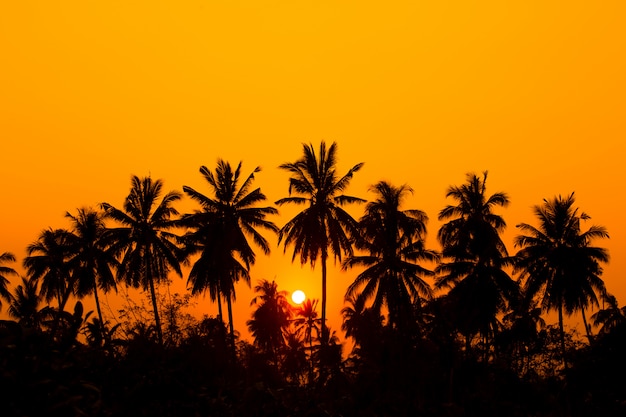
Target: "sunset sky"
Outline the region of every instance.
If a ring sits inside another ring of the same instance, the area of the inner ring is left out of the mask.
[[[203,193],[210,191],[198,171],[201,164],[213,168],[218,158],[242,164],[246,174],[261,165],[255,183],[268,195],[268,205],[288,194],[288,175],[276,167],[300,157],[303,143],[338,142],[340,172],[365,161],[347,193],[369,199],[368,186],[380,180],[409,184],[415,191],[404,207],[424,210],[429,216],[429,246],[439,250],[435,237],[447,187],[463,183],[467,172],[489,171],[488,192],[506,191],[513,203],[500,212],[509,225],[504,238],[510,252],[517,222],[535,223],[531,207],[554,195],[576,193],[577,205],[593,218],[585,227],[595,224],[607,226],[611,239],[600,244],[610,249],[611,261],[605,268],[604,281],[622,306],[626,301],[625,144],[626,130],[626,4],[623,0],[589,1],[377,1],[111,0],[39,1],[26,0],[0,2],[0,124],[2,200],[0,206],[0,252],[13,251],[20,265],[27,247],[44,228],[69,227],[63,213],[105,201],[121,208],[132,174],[164,179],[167,190],[188,185]],[[294,264],[269,234],[275,248],[270,259],[260,255],[251,280],[276,279],[281,290],[303,289],[310,297],[320,298],[320,271]],[[328,310],[332,328],[339,330],[343,294],[357,271],[343,273],[331,268]],[[252,290],[238,285],[235,328],[243,332],[251,311]],[[198,308],[201,313],[216,314],[216,308],[200,297]],[[274,220],[280,227],[294,211],[286,208]],[[182,213],[197,208],[187,198],[177,206]],[[176,291],[184,292],[186,277],[176,280]],[[359,218],[363,209],[356,207],[350,213]]]

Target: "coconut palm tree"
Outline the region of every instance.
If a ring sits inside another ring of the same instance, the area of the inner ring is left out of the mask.
[[[252,319],[247,321],[248,328],[255,340],[255,344],[265,351],[274,355],[274,359],[277,359],[277,354],[281,347],[285,345],[284,331],[289,325],[289,320],[292,314],[291,308],[287,299],[287,293],[284,291],[279,291],[277,284],[273,281],[261,280],[254,290],[258,295],[253,298],[251,305],[258,306],[252,314]]]
[[[315,331],[315,338],[319,339],[321,332],[320,326],[321,320],[318,316],[316,309],[318,303],[318,299],[306,299],[303,303],[295,308],[295,317],[293,321],[295,328],[297,334],[302,334],[303,338],[309,344],[309,348],[312,352],[313,346],[313,341],[314,339],[313,334]]]
[[[292,262],[299,254],[301,264],[310,263],[313,269],[318,259],[321,263],[322,273],[322,303],[321,307],[322,339],[328,341],[328,333],[326,329],[326,315],[327,261],[330,255],[340,262],[344,254],[352,255],[354,237],[358,235],[358,225],[355,219],[342,208],[350,203],[363,203],[363,199],[342,194],[347,188],[354,174],[361,169],[363,163],[356,164],[344,175],[340,177],[336,173],[337,157],[337,145],[333,142],[329,148],[322,140],[317,155],[312,144],[303,144],[303,156],[295,162],[281,164],[280,168],[290,173],[289,188],[289,197],[278,200],[276,205],[293,204],[306,207],[285,224],[279,231],[279,243],[284,242],[285,252],[288,246],[293,246]]]
[[[496,330],[497,326],[496,314],[507,309],[509,303],[516,299],[518,292],[517,285],[505,270],[512,264],[513,258],[509,256],[500,234],[507,225],[501,216],[493,212],[493,208],[509,206],[508,196],[501,191],[490,196],[486,194],[487,171],[482,177],[469,173],[465,185],[449,187],[446,196],[455,200],[456,204],[447,206],[439,212],[439,220],[447,222],[441,226],[437,236],[443,248],[443,256],[450,261],[440,263],[437,269],[436,289],[450,288],[448,295],[456,312],[456,324],[466,338],[466,348],[469,349],[472,334],[481,333],[486,343]]]
[[[599,332],[601,334],[607,334],[615,329],[626,325],[626,306],[619,307],[616,297],[607,293],[602,296],[603,300],[608,306],[605,307],[596,312],[591,318],[594,325],[600,327]]]
[[[11,296],[10,304],[8,310],[9,316],[17,320],[20,324],[29,327],[38,327],[40,323],[40,318],[39,309],[42,299],[39,293],[37,280],[33,279],[29,279],[22,277],[22,283],[15,287],[14,292]]]
[[[11,295],[9,291],[8,286],[10,282],[8,276],[15,276],[19,274],[12,268],[4,265],[2,265],[8,262],[15,262],[15,256],[9,252],[5,252],[0,255],[0,309],[2,306],[2,299],[10,302],[11,298]]]
[[[104,323],[98,295],[98,288],[105,292],[116,289],[116,282],[111,268],[119,264],[105,242],[106,228],[102,213],[86,208],[80,208],[75,216],[68,212],[65,216],[71,220],[73,229],[71,235],[76,252],[74,256],[77,263],[76,269],[73,273],[76,283],[76,295],[81,297],[91,293],[94,297],[99,323],[104,327]],[[102,334],[107,333],[103,327]]]
[[[341,312],[343,319],[341,329],[345,332],[345,336],[353,339],[357,348],[352,352],[356,352],[361,356],[367,356],[374,346],[382,341],[384,316],[370,308],[366,308],[365,304],[366,298],[354,295],[352,296],[346,296],[345,301],[346,305],[342,308]]]
[[[561,337],[561,344],[564,366],[568,366],[565,359],[565,334],[563,326],[563,314],[570,315],[578,311],[582,311],[584,324],[590,338],[584,310],[588,305],[598,306],[598,295],[602,296],[606,291],[601,275],[602,271],[601,264],[609,261],[608,250],[590,245],[594,240],[610,237],[604,227],[592,225],[587,231],[581,231],[581,221],[590,220],[590,216],[574,207],[575,200],[574,193],[565,197],[559,196],[549,200],[545,199],[542,205],[534,206],[533,211],[539,222],[539,228],[523,222],[517,226],[523,234],[514,237],[515,246],[521,248],[517,253],[518,261],[516,268],[520,273],[520,277],[524,290],[528,297],[538,297],[545,312],[557,310]]]
[[[212,300],[217,300],[221,320],[221,297],[225,298],[227,302],[231,337],[234,335],[232,304],[236,297],[234,285],[242,278],[249,286],[250,280],[249,270],[256,260],[256,256],[248,240],[249,237],[266,255],[271,252],[267,241],[257,229],[262,229],[278,232],[277,226],[265,218],[269,215],[279,213],[274,207],[257,207],[258,203],[265,201],[266,197],[259,188],[251,190],[254,174],[260,171],[259,167],[255,168],[252,173],[241,182],[241,161],[234,171],[229,163],[219,159],[214,172],[204,166],[200,167],[200,172],[209,185],[212,196],[205,195],[188,186],[183,186],[183,191],[201,205],[201,210],[183,217],[181,224],[193,229],[184,237],[191,254],[200,252],[198,260],[193,264],[188,280],[194,294],[208,290]]]
[[[47,303],[56,298],[59,314],[63,311],[66,303],[75,290],[75,278],[72,274],[76,267],[76,263],[72,256],[75,252],[74,242],[70,233],[64,229],[46,229],[40,235],[38,239],[27,247],[27,256],[23,262],[30,279],[41,283],[40,291]]]
[[[396,327],[413,322],[413,305],[420,306],[422,299],[429,299],[433,296],[430,286],[424,279],[435,274],[417,263],[421,261],[436,262],[440,256],[434,251],[425,249],[424,240],[428,218],[425,213],[419,210],[400,210],[404,197],[413,190],[406,185],[396,187],[382,180],[370,189],[377,194],[376,199],[367,204],[364,216],[358,221],[363,239],[356,245],[369,254],[347,257],[343,264],[344,269],[360,266],[365,268],[348,288],[346,295],[347,300],[359,293],[359,297],[366,299],[373,299],[372,309],[378,316],[385,305],[389,312],[389,325]]]
[[[119,227],[109,228],[107,234],[113,252],[121,258],[116,278],[123,281],[128,285],[150,291],[158,340],[162,345],[163,339],[156,297],[155,284],[166,280],[171,269],[182,277],[180,262],[182,258],[182,252],[177,243],[178,236],[171,231],[177,226],[173,218],[179,213],[172,205],[181,198],[180,192],[172,191],[165,194],[159,202],[163,189],[163,180],[153,180],[150,176],[142,178],[132,175],[130,192],[124,202],[123,209],[119,209],[105,202],[100,205],[105,211],[105,217],[119,223]]]

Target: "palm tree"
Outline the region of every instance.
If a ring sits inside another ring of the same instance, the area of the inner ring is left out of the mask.
[[[46,229],[40,235],[38,239],[27,247],[27,256],[23,262],[31,279],[37,282],[41,281],[41,293],[47,302],[56,299],[59,313],[63,311],[66,303],[75,290],[75,280],[72,273],[76,265],[72,257],[75,250],[70,232],[63,229]]]
[[[365,298],[359,296],[354,295],[345,297],[346,306],[341,311],[343,319],[341,329],[345,332],[345,336],[353,339],[356,345],[360,348],[359,353],[367,355],[372,346],[380,341],[383,333],[383,325],[384,317],[379,313],[370,308],[366,308],[365,303]]]
[[[337,154],[337,145],[333,142],[329,148],[322,140],[317,156],[312,144],[307,145],[303,144],[304,155],[295,162],[282,164],[280,168],[288,171],[291,175],[289,182],[289,197],[278,200],[276,205],[291,204],[307,206],[279,230],[279,244],[284,241],[284,247],[293,246],[292,262],[299,254],[301,264],[310,263],[313,269],[317,260],[321,260],[322,274],[322,304],[321,309],[322,331],[322,340],[328,340],[328,333],[326,327],[326,311],[327,261],[330,254],[340,262],[343,254],[352,255],[354,237],[358,235],[358,223],[341,207],[353,203],[361,203],[365,200],[341,194],[346,190],[355,172],[361,169],[363,163],[356,164],[342,178],[336,174]]]
[[[303,338],[309,344],[309,348],[312,352],[313,346],[313,334],[315,331],[316,338],[320,339],[320,327],[321,319],[318,318],[318,314],[316,310],[318,300],[306,299],[301,305],[295,308],[296,316],[293,321],[297,334],[303,334]]]
[[[278,229],[273,222],[267,220],[266,216],[279,213],[274,207],[257,207],[258,203],[266,200],[266,196],[262,193],[260,187],[250,191],[255,174],[261,170],[258,166],[241,184],[241,161],[234,171],[229,163],[219,159],[214,172],[202,165],[200,172],[208,183],[214,197],[207,196],[188,186],[183,186],[183,191],[202,206],[202,210],[183,217],[182,223],[193,230],[184,237],[191,252],[200,252],[200,257],[193,265],[188,279],[193,295],[208,290],[212,300],[218,300],[219,314],[221,320],[221,296],[227,301],[231,337],[234,333],[232,312],[232,302],[236,297],[234,284],[242,278],[249,285],[250,281],[249,268],[256,262],[256,256],[248,241],[248,236],[266,255],[271,252],[267,241],[257,229],[263,228],[277,233]]]
[[[598,306],[598,295],[604,295],[606,291],[601,275],[602,271],[601,264],[609,261],[608,251],[603,248],[591,246],[592,241],[609,237],[605,227],[592,225],[586,232],[581,231],[581,221],[591,219],[588,215],[574,207],[575,199],[573,193],[566,197],[558,196],[550,200],[544,199],[544,204],[534,206],[533,211],[539,222],[539,228],[525,223],[516,226],[524,233],[515,237],[515,246],[521,248],[516,255],[519,259],[517,266],[524,289],[528,297],[539,297],[544,311],[557,310],[564,366],[568,366],[565,359],[565,335],[563,325],[563,313],[570,315],[577,311],[581,311],[588,336],[591,337],[583,310],[589,305]]]
[[[162,345],[163,339],[157,304],[155,284],[166,280],[171,269],[182,277],[180,262],[183,254],[177,243],[178,236],[170,231],[177,226],[172,217],[179,214],[172,204],[181,198],[181,194],[173,190],[165,194],[159,203],[158,199],[162,195],[163,183],[161,179],[153,180],[150,176],[142,178],[132,175],[130,194],[126,197],[122,211],[105,202],[100,205],[105,211],[105,217],[118,222],[121,226],[109,229],[106,238],[110,240],[113,252],[119,255],[121,260],[117,273],[117,278],[124,281],[128,285],[150,291],[158,340]]]
[[[117,261],[105,242],[106,230],[102,214],[92,209],[80,208],[76,216],[66,212],[66,217],[70,219],[73,226],[72,237],[76,251],[74,255],[77,265],[74,274],[76,281],[76,295],[80,297],[90,293],[94,296],[99,322],[103,327],[104,323],[98,295],[98,288],[106,292],[117,288],[111,266],[117,266]],[[105,329],[103,328],[101,333],[105,335]]]
[[[394,327],[410,323],[412,319],[414,305],[419,306],[422,299],[431,299],[432,290],[424,278],[435,275],[432,271],[421,266],[416,262],[423,261],[434,262],[438,260],[438,253],[424,248],[424,239],[428,217],[421,210],[400,210],[403,198],[413,190],[405,185],[396,187],[382,180],[370,189],[378,195],[375,200],[367,204],[364,216],[360,219],[359,224],[363,240],[358,243],[358,247],[367,251],[369,255],[351,256],[343,262],[344,269],[361,266],[366,268],[348,288],[346,295],[347,300],[354,296],[361,290],[359,297],[365,299],[373,299],[372,309],[378,316],[385,305],[389,312],[389,324]]]
[[[618,328],[626,325],[626,306],[619,307],[616,297],[607,293],[602,295],[603,301],[607,303],[609,307],[602,308],[591,317],[594,325],[600,327],[599,332],[601,334],[607,334]]]
[[[9,291],[8,286],[10,282],[7,277],[12,275],[14,276],[18,275],[16,271],[13,268],[2,265],[7,262],[15,262],[15,256],[9,252],[5,252],[0,255],[0,309],[2,306],[2,298],[10,302],[11,298],[11,295]]]
[[[17,319],[20,324],[29,327],[38,327],[40,320],[39,308],[42,298],[39,293],[37,280],[33,279],[27,279],[22,277],[22,283],[17,285],[11,297],[8,313],[13,318]]]
[[[465,336],[467,350],[470,346],[471,336],[477,332],[481,333],[486,343],[497,327],[496,315],[505,310],[510,302],[516,299],[518,292],[518,286],[504,269],[513,263],[513,258],[509,256],[500,234],[507,225],[501,216],[492,212],[495,207],[506,207],[509,203],[508,196],[501,191],[487,197],[486,190],[487,171],[481,178],[474,174],[468,174],[466,183],[460,186],[450,186],[445,196],[456,200],[457,204],[446,206],[439,214],[439,220],[447,221],[439,230],[438,237],[443,249],[443,256],[451,260],[440,264],[437,268],[436,288],[450,288],[448,295],[455,307],[456,324]]]
[[[256,309],[252,314],[252,319],[247,322],[248,327],[255,340],[255,344],[260,347],[265,351],[274,355],[274,359],[277,360],[277,353],[281,347],[285,345],[284,331],[289,325],[289,320],[292,314],[286,291],[279,291],[277,284],[273,281],[261,280],[254,290],[258,295],[253,298],[251,305],[257,305]]]
[[[318,302],[316,299],[306,299],[303,303],[295,308],[295,317],[292,321],[295,328],[295,334],[302,337],[304,342],[308,342],[309,354],[309,361],[308,380],[311,384],[313,380],[314,366],[314,357],[315,359],[313,344],[314,339],[313,334],[315,331],[315,338],[322,342],[326,339],[320,338],[321,332],[324,328],[321,324],[322,320],[318,316],[316,309]]]

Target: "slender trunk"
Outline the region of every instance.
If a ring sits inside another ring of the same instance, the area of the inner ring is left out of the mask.
[[[229,329],[230,335],[234,342],[234,329],[233,320],[232,307],[232,303],[230,295],[227,298],[228,317],[229,321]]]
[[[94,286],[93,290],[94,294],[94,298],[96,306],[98,316],[100,323],[100,330],[102,334],[102,338],[105,344],[108,343],[108,335],[106,334],[106,330],[105,325],[102,314],[97,290],[97,285],[95,281],[94,282]]]
[[[327,257],[326,248],[323,248],[321,256],[322,264],[322,295],[321,318],[321,338],[322,342],[321,345],[324,346],[328,341],[328,331],[326,325],[326,306],[327,298],[326,300],[327,282]]]
[[[222,297],[221,293],[221,289],[218,281],[217,286],[218,284],[217,295],[218,313],[218,317],[219,321],[223,324],[223,317],[222,306],[221,297]]]
[[[566,355],[564,330],[563,315],[563,308],[562,303],[559,303],[558,314],[559,325],[560,333],[560,341],[561,345],[562,357],[564,368],[564,369],[567,373],[568,368],[567,364]]]
[[[593,335],[592,335],[590,327],[587,322],[584,308],[581,309],[582,313],[582,316],[585,329],[589,344],[591,345],[593,342]]]
[[[71,293],[71,287],[67,286],[66,288],[60,289],[57,293],[58,309],[50,335],[52,341],[55,338],[59,328],[62,315],[63,311]]]
[[[564,371],[564,377],[565,383],[564,387],[565,395],[565,411],[566,415],[571,416],[572,414],[572,400],[571,393],[568,382],[568,365],[566,357],[565,344],[564,328],[563,319],[563,305],[562,300],[559,300],[559,311],[558,309],[559,324],[561,335],[561,347],[563,359]]]
[[[149,272],[151,268],[147,267],[148,280],[154,312],[155,324],[157,332],[158,341],[161,346],[163,345],[163,337],[160,320],[158,311],[156,294],[155,290],[154,281],[150,272]]]

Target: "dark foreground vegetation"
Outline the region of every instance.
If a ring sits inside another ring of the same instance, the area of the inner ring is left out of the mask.
[[[589,216],[575,207],[574,194],[547,199],[534,208],[535,222],[519,224],[512,255],[500,237],[507,223],[495,210],[507,207],[510,198],[503,192],[487,194],[487,175],[468,174],[465,184],[447,189],[451,204],[439,211],[442,226],[437,233],[441,251],[425,247],[428,216],[418,209],[403,210],[402,203],[410,188],[382,181],[372,186],[372,201],[343,194],[361,163],[342,176],[336,174],[336,145],[321,144],[319,151],[305,144],[302,158],[279,167],[289,173],[289,195],[275,203],[301,205],[303,210],[279,229],[267,216],[279,213],[275,207],[258,205],[266,200],[260,188],[252,189],[255,171],[244,179],[240,169],[220,160],[214,171],[202,166],[200,171],[210,187],[208,196],[186,185],[182,192],[200,205],[196,212],[179,214],[173,205],[184,196],[176,191],[163,193],[161,180],[133,177],[130,192],[120,209],[107,203],[69,215],[70,229],[46,229],[28,248],[23,264],[28,276],[21,278],[11,264],[17,259],[8,251],[0,255],[0,298],[11,319],[0,321],[0,405],[3,416],[598,416],[626,415],[626,311],[606,289],[601,274],[610,254],[594,243],[609,236],[602,226],[583,227]],[[271,250],[261,231],[277,233],[279,242],[303,263],[321,268],[322,298],[293,306],[274,281],[256,281],[253,312],[247,323],[253,341],[242,340],[232,324],[236,281],[251,283],[250,270],[257,257],[253,246],[266,254]],[[327,261],[332,258],[354,274],[354,281],[346,290],[342,329],[330,329],[326,324]],[[141,288],[148,304],[132,299],[113,317],[102,312],[99,294],[129,288]],[[206,292],[218,306],[219,316],[196,319],[185,312],[194,295]],[[188,294],[169,294],[169,276],[183,275],[183,265],[189,265]],[[565,317],[580,314],[584,328],[582,335],[564,326]],[[362,203],[365,213],[356,221],[342,207]],[[81,299],[93,296],[96,311],[85,311]],[[549,311],[557,314],[557,324],[545,324]],[[345,334],[343,346],[337,332]]]
[[[243,341],[235,341],[234,348],[226,328],[219,320],[209,318],[194,323],[170,339],[167,331],[164,346],[159,343],[154,331],[140,325],[122,338],[102,338],[94,329],[97,322],[83,323],[78,311],[64,316],[53,338],[51,325],[45,330],[9,322],[0,324],[0,361],[2,384],[2,416],[376,416],[618,416],[625,412],[626,330],[623,325],[595,339],[591,346],[566,337],[567,372],[562,367],[558,329],[548,327],[523,340],[511,338],[514,327],[506,328],[487,356],[484,346],[477,344],[467,353],[445,323],[424,323],[425,328],[409,334],[381,325],[363,328],[359,347],[342,361],[339,345],[330,343],[323,349],[315,338],[311,350],[306,342],[288,337],[289,343],[272,352]],[[81,326],[87,333],[87,340],[81,343],[75,339]]]

